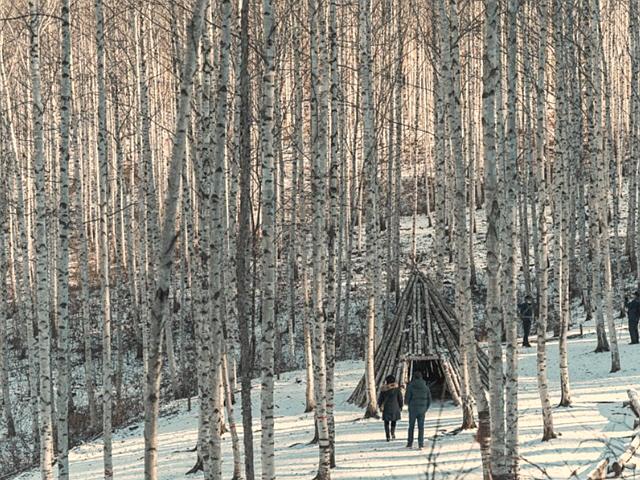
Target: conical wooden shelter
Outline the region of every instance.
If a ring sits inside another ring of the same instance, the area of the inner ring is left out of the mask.
[[[432,280],[417,269],[413,269],[403,292],[394,317],[386,327],[375,355],[376,391],[378,391],[387,376],[393,374],[400,383],[406,384],[415,370],[420,370],[430,384],[434,398],[449,398],[459,405],[461,404],[460,337],[458,321],[454,314],[452,306],[445,300]],[[479,369],[485,389],[489,387],[488,376],[489,365],[488,357],[478,345],[477,352]],[[349,402],[365,407],[367,402],[364,375],[357,387],[349,398]]]

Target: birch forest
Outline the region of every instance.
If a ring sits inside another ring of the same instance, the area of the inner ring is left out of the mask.
[[[0,479],[140,479],[431,479],[608,478],[629,475],[640,458],[640,350],[638,332],[640,271],[640,0],[0,0]],[[422,371],[432,397],[418,451],[406,424],[414,416],[406,387]],[[392,375],[406,404],[391,443],[383,442],[388,403],[382,395]]]

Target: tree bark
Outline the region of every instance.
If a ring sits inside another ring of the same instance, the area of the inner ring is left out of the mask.
[[[238,134],[239,138],[240,186],[240,203],[236,258],[237,294],[237,308],[239,325],[241,358],[240,362],[243,429],[246,480],[255,480],[254,463],[251,400],[251,385],[254,351],[254,347],[250,335],[250,318],[253,308],[252,304],[250,266],[252,235],[251,217],[252,213],[251,200],[251,89],[249,73],[249,0],[243,0],[241,6],[240,47],[240,104],[239,108],[240,122]]]
[[[71,44],[70,21],[70,5],[69,0],[63,0],[61,8],[62,28],[62,36],[60,119],[59,174],[60,187],[59,210],[59,228],[58,291],[57,307],[58,325],[57,365],[58,371],[57,401],[58,427],[57,437],[58,441],[58,479],[65,480],[69,479],[69,461],[68,457],[69,443],[69,432],[68,413],[70,384],[69,365],[69,231],[70,227],[69,210],[69,177],[68,173],[70,153],[71,88],[72,84],[71,75]]]
[[[47,236],[47,220],[44,130],[44,109],[41,86],[40,39],[41,18],[42,8],[38,0],[31,0],[29,4],[30,14],[30,66],[32,99],[33,157],[34,161],[36,217],[35,221],[36,239],[36,279],[37,283],[36,302],[36,309],[38,332],[39,394],[39,409],[38,414],[41,476],[43,480],[53,479],[52,465],[53,461],[52,393],[51,384],[51,361],[49,303],[49,290]]]
[[[262,190],[262,286],[262,351],[261,428],[261,464],[263,480],[271,480],[275,479],[274,408],[274,361],[276,250],[275,228],[274,147],[273,131],[274,127],[275,53],[276,24],[271,0],[263,0],[262,8],[263,34],[262,40],[264,65],[262,81],[261,134]]]
[[[504,159],[504,208],[503,237],[502,241],[504,281],[502,295],[507,344],[505,372],[506,376],[505,397],[506,441],[505,454],[507,478],[519,478],[518,417],[518,316],[517,311],[515,255],[516,239],[516,218],[518,145],[516,92],[517,86],[517,59],[518,39],[517,30],[519,11],[519,0],[508,0],[506,23],[507,27],[507,114],[506,149]]]
[[[539,196],[539,214],[538,225],[540,232],[539,244],[537,245],[539,261],[538,282],[538,303],[539,307],[537,333],[537,381],[542,410],[543,428],[543,442],[557,437],[553,425],[553,416],[549,397],[547,376],[546,339],[548,312],[548,287],[549,271],[547,221],[548,198],[547,181],[544,174],[545,164],[546,115],[545,104],[545,76],[547,52],[547,39],[548,5],[547,0],[541,0],[538,5],[539,30],[540,34],[536,83],[536,172]]]
[[[204,21],[204,13],[207,0],[197,0],[194,6],[182,68],[180,95],[175,129],[164,209],[164,216],[161,234],[161,248],[158,252],[158,269],[154,292],[149,333],[149,365],[146,377],[145,415],[145,480],[157,480],[159,398],[160,392],[160,376],[162,364],[161,350],[163,329],[163,316],[169,293],[173,253],[177,239],[175,228],[177,204],[179,195],[180,175],[185,154],[187,123],[191,107],[193,77],[196,67],[196,58]]]
[[[486,246],[487,253],[486,268],[487,295],[486,314],[486,325],[489,344],[490,373],[491,441],[491,474],[494,479],[505,479],[507,474],[505,426],[505,391],[504,368],[502,354],[502,327],[500,279],[501,269],[500,246],[500,233],[501,215],[500,194],[498,189],[496,143],[498,136],[496,126],[496,90],[499,86],[500,71],[499,64],[500,51],[498,47],[499,27],[498,0],[486,0],[485,5],[485,23],[483,57],[483,112],[482,116],[485,169],[485,189],[487,212],[487,223]]]
[[[367,332],[365,354],[365,373],[367,397],[367,404],[365,417],[377,416],[377,402],[374,363],[376,328],[376,296],[377,288],[375,274],[375,264],[378,232],[375,188],[377,172],[377,151],[374,118],[371,45],[371,0],[359,0],[359,48],[358,69],[363,120],[363,156],[366,184],[366,198],[364,208],[366,220],[366,251],[365,268],[367,307]]]

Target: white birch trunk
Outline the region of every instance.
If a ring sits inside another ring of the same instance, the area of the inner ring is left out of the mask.
[[[276,247],[275,231],[274,144],[273,133],[274,123],[275,57],[276,24],[271,0],[263,0],[262,7],[263,37],[262,41],[264,65],[262,83],[261,142],[262,182],[262,285],[262,356],[261,425],[262,429],[261,440],[262,480],[275,480],[274,405],[274,341],[275,329]]]
[[[79,184],[76,190],[76,204],[77,212],[75,220],[80,250],[78,258],[81,288],[80,295],[80,317],[82,324],[83,337],[85,386],[87,390],[90,426],[95,430],[98,420],[98,413],[95,389],[95,372],[91,347],[92,331],[89,312],[90,305],[89,288],[89,259],[87,234],[84,219],[85,206],[84,195],[85,178],[81,169],[81,156],[79,152],[75,157],[75,178]],[[82,153],[83,164],[88,165],[87,141],[77,147]]]
[[[501,215],[500,194],[498,189],[496,143],[498,136],[496,125],[496,95],[500,77],[498,39],[499,31],[498,0],[486,0],[485,5],[485,24],[483,58],[483,113],[482,117],[485,170],[485,188],[487,212],[487,223],[486,246],[487,251],[486,270],[487,288],[486,325],[489,344],[490,374],[491,440],[491,473],[494,478],[504,478],[506,474],[505,402],[504,393],[505,383],[503,370],[502,347],[502,326],[500,280],[500,231]]]
[[[339,80],[338,61],[337,26],[337,7],[336,0],[331,0],[329,7],[329,61],[331,72],[330,78],[331,110],[329,192],[329,206],[327,232],[328,265],[327,280],[326,343],[326,395],[330,450],[330,467],[335,467],[335,446],[334,389],[335,351],[337,296],[338,284],[340,280],[340,272],[338,266],[337,233],[340,227],[338,223],[340,218],[339,210],[338,173],[340,158],[339,146],[338,99]]]
[[[393,217],[391,226],[393,234],[392,247],[393,252],[391,261],[393,265],[392,274],[392,284],[395,294],[395,306],[400,300],[400,259],[401,255],[400,234],[400,212],[402,200],[402,183],[403,131],[403,108],[404,74],[403,60],[405,43],[402,2],[396,2],[396,40],[397,44],[394,89],[395,146],[393,162],[395,166],[393,184],[395,196],[394,200]]]
[[[229,318],[225,323],[226,312],[223,267],[226,262],[226,233],[225,228],[227,212],[224,194],[226,190],[224,185],[225,175],[226,141],[228,101],[228,90],[231,44],[231,0],[223,0],[220,5],[222,20],[222,29],[219,48],[220,56],[216,100],[215,141],[213,154],[214,162],[214,176],[212,201],[214,232],[212,247],[213,298],[215,303],[213,315],[214,323],[212,356],[214,389],[223,389],[226,381],[223,363],[223,341],[223,325],[228,324]],[[223,405],[220,399],[224,397],[224,391],[214,391],[214,414],[212,427],[212,435],[214,456],[213,460],[214,472],[213,478],[222,478],[222,445],[220,435],[223,419]]]
[[[565,186],[566,145],[566,127],[563,122],[556,122],[555,133],[554,184],[554,221],[555,225],[554,246],[554,283],[555,317],[558,321],[559,344],[559,360],[561,387],[562,395],[560,405],[569,406],[571,401],[567,353],[567,340],[568,320],[563,314],[563,285],[565,264],[563,257],[566,244],[563,234],[566,220],[566,214],[564,210],[562,192]],[[559,0],[555,0],[554,9],[554,43],[556,55],[555,75],[556,89],[556,116],[565,116],[567,109],[565,75],[565,42],[563,24],[564,17],[562,4]]]
[[[640,286],[640,271],[636,262],[637,258],[637,249],[635,243],[640,241],[636,232],[637,202],[637,181],[638,163],[640,159],[640,53],[640,23],[638,19],[640,8],[638,0],[629,0],[628,15],[629,21],[628,28],[630,61],[629,122],[629,153],[630,173],[628,183],[628,205],[627,230],[625,251],[632,266],[636,268],[636,284]]]
[[[250,276],[251,241],[253,233],[251,219],[251,176],[252,172],[251,129],[251,85],[249,75],[249,0],[242,0],[241,9],[240,34],[239,117],[239,147],[238,154],[240,169],[240,204],[236,259],[237,271],[237,308],[240,331],[241,363],[241,385],[245,471],[246,480],[253,480],[255,475],[253,445],[251,387],[251,372],[254,360],[254,350],[250,333],[250,322],[252,311],[250,285],[251,281]]]
[[[359,47],[358,70],[363,121],[363,150],[364,176],[366,180],[366,193],[363,208],[365,212],[366,224],[366,254],[365,266],[367,309],[367,324],[365,356],[365,374],[367,397],[367,405],[365,417],[371,417],[377,415],[377,398],[374,365],[376,326],[376,295],[378,287],[376,283],[375,268],[377,236],[376,201],[375,188],[377,172],[377,149],[375,133],[374,116],[371,45],[371,0],[359,0]]]
[[[182,68],[180,95],[173,142],[164,209],[164,216],[161,234],[161,248],[158,252],[158,269],[153,298],[149,337],[149,365],[146,378],[145,413],[145,480],[157,480],[159,395],[160,391],[160,376],[162,364],[161,351],[164,307],[168,299],[174,248],[177,240],[175,229],[177,204],[179,195],[180,175],[185,154],[188,117],[191,109],[191,101],[193,78],[196,68],[196,58],[204,21],[204,11],[208,0],[196,0],[193,7],[193,14],[187,36],[189,40],[186,46]]]
[[[230,22],[230,2],[225,0],[221,5],[223,20],[223,30],[220,39],[220,62],[217,85],[214,134],[212,142],[213,177],[211,195],[211,218],[213,229],[210,244],[210,264],[212,307],[210,314],[211,328],[211,378],[213,386],[210,442],[212,457],[210,478],[216,480],[222,478],[222,451],[221,434],[223,426],[223,401],[222,354],[223,330],[225,306],[222,279],[222,270],[224,263],[224,241],[225,235],[223,219],[226,214],[224,196],[224,173],[226,137],[227,90],[229,72]]]
[[[312,180],[313,218],[312,281],[313,335],[311,340],[312,346],[315,395],[315,419],[318,433],[319,459],[317,480],[330,479],[330,450],[329,427],[327,416],[327,353],[326,336],[325,289],[329,281],[326,270],[327,258],[327,241],[325,227],[327,145],[328,127],[326,40],[326,7],[324,3],[309,0],[309,17],[311,60],[311,75],[312,93],[311,98],[312,166],[311,170]]]
[[[473,323],[470,293],[470,276],[467,243],[467,225],[465,176],[461,126],[459,64],[458,50],[452,51],[451,38],[457,37],[453,30],[457,31],[458,25],[456,5],[452,3],[450,12],[445,0],[438,0],[438,20],[442,60],[441,65],[444,83],[443,88],[452,153],[454,161],[454,186],[451,190],[454,196],[455,214],[456,276],[456,303],[458,307],[457,314],[462,334],[461,343],[461,386],[463,418],[462,428],[475,428],[475,423],[473,417],[472,396],[473,381],[472,364],[477,364],[475,358],[475,329]],[[486,412],[487,416],[486,430],[487,440],[489,439],[489,412]],[[484,471],[489,472],[488,460]],[[450,223],[449,231],[454,224]]]
[[[0,382],[1,386],[0,401],[6,426],[8,439],[16,436],[15,424],[11,402],[7,358],[7,341],[10,337],[7,322],[9,312],[8,307],[9,299],[8,294],[0,303]],[[3,170],[0,176],[0,203],[3,207],[0,207],[0,288],[7,291],[7,274],[9,267],[7,252],[11,248],[10,241],[10,227],[11,217],[8,205],[9,192],[8,171],[3,164]],[[13,282],[14,301],[17,301],[17,284]],[[0,124],[0,131],[4,130]]]
[[[26,336],[28,359],[29,403],[30,401],[32,441],[37,442],[39,437],[38,426],[38,399],[37,386],[38,352],[33,328],[34,324],[34,304],[31,285],[30,268],[31,249],[28,232],[25,198],[24,196],[22,167],[19,160],[17,139],[13,124],[11,113],[12,109],[10,93],[7,87],[7,78],[4,63],[4,59],[0,54],[0,71],[1,75],[0,88],[2,88],[2,99],[7,112],[6,116],[0,117],[3,123],[3,128],[11,141],[8,147],[9,165],[14,165],[15,171],[12,180],[16,194],[17,237],[19,237],[16,242],[19,246],[21,262],[19,289],[16,295],[23,307],[19,311],[20,320],[26,327]]]
[[[210,479],[213,471],[213,443],[212,435],[216,435],[219,441],[219,430],[213,425],[214,389],[212,349],[212,318],[214,314],[212,306],[212,268],[216,267],[211,259],[212,251],[212,223],[209,218],[212,216],[211,199],[213,187],[212,132],[214,127],[213,122],[212,105],[213,47],[209,28],[203,28],[201,41],[202,47],[202,76],[200,88],[200,111],[201,119],[198,131],[200,138],[198,154],[199,160],[196,179],[199,188],[200,198],[198,211],[199,217],[199,252],[200,262],[198,266],[199,285],[198,296],[198,308],[196,319],[198,335],[196,339],[197,347],[198,387],[200,403],[199,420],[198,453],[201,460],[205,478]],[[205,16],[210,19],[210,7],[207,7]]]
[[[518,158],[516,105],[517,85],[517,51],[518,47],[517,28],[519,8],[517,0],[508,0],[507,22],[507,102],[508,106],[506,139],[504,193],[504,210],[503,237],[502,241],[504,278],[502,297],[507,343],[505,372],[506,376],[505,403],[506,438],[505,461],[508,478],[518,478],[519,471],[518,426],[518,359],[517,336],[519,319],[517,312],[515,255],[516,241],[516,208],[515,203],[517,199],[517,164]]]
[[[460,102],[460,61],[458,45],[456,41],[459,33],[457,2],[453,0],[449,2],[448,13],[444,0],[440,0],[439,5],[442,26],[445,40],[445,65],[449,66],[445,73],[445,77],[448,81],[447,108],[451,140],[452,154],[455,164],[455,215],[457,260],[456,283],[456,303],[459,309],[458,314],[462,339],[461,357],[463,378],[463,403],[467,405],[463,410],[463,427],[469,427],[466,422],[469,418],[467,412],[471,410],[470,403],[471,386],[476,401],[478,414],[478,432],[476,437],[480,445],[485,480],[490,477],[490,417],[489,406],[484,389],[480,380],[476,350],[475,328],[473,318],[470,283],[470,263],[468,258],[466,209],[465,192],[465,168],[462,147],[462,136]]]
[[[537,331],[537,382],[542,409],[543,431],[542,441],[546,441],[557,437],[553,425],[553,418],[548,389],[546,347],[546,337],[548,313],[548,285],[549,273],[548,250],[547,215],[548,201],[547,182],[544,175],[545,163],[544,159],[546,131],[545,89],[545,75],[547,47],[547,30],[548,8],[547,0],[541,0],[538,5],[539,30],[540,35],[536,84],[536,167],[540,206],[538,224],[540,231],[539,243],[536,247],[539,251],[539,269],[537,273],[539,285],[538,294],[538,303],[539,307]]]
[[[110,189],[109,182],[109,164],[107,148],[108,137],[107,126],[105,72],[105,32],[104,27],[103,4],[102,0],[95,0],[96,27],[97,57],[98,120],[98,128],[97,132],[99,171],[99,270],[101,278],[102,315],[103,322],[102,341],[103,385],[102,401],[103,411],[103,442],[104,476],[106,480],[113,479],[112,442],[112,380],[111,335],[111,300],[110,277],[110,253],[108,235],[108,224]]]
[[[70,227],[69,210],[69,177],[68,173],[70,153],[71,85],[71,44],[70,21],[70,5],[69,0],[63,0],[61,9],[62,27],[61,87],[60,110],[59,180],[60,184],[59,213],[59,229],[58,290],[57,308],[58,324],[57,366],[58,370],[57,402],[58,428],[57,436],[58,442],[58,479],[65,480],[69,478],[69,461],[68,457],[69,441],[69,433],[68,414],[70,383],[69,363],[69,231]]]
[[[222,379],[224,383],[224,400],[226,411],[227,420],[229,424],[229,429],[231,433],[232,441],[233,463],[233,475],[231,480],[242,480],[242,454],[240,448],[240,441],[234,414],[233,401],[233,390],[230,381],[229,363],[228,361],[229,355],[224,351],[222,359]]]
[[[44,109],[41,90],[40,35],[42,6],[38,0],[31,0],[29,4],[30,14],[30,48],[29,52],[32,98],[33,157],[34,161],[36,213],[35,225],[36,237],[36,280],[37,284],[36,305],[38,332],[39,394],[38,400],[39,416],[40,471],[43,480],[53,479],[52,465],[53,461],[52,393],[51,384],[51,348],[49,308],[49,278],[47,268],[48,255],[47,250],[47,210],[45,194]]]
[[[613,314],[612,287],[610,249],[608,193],[607,182],[609,177],[608,172],[609,158],[608,151],[603,152],[602,113],[602,67],[600,63],[602,46],[600,40],[600,0],[590,0],[591,4],[593,40],[594,45],[592,50],[593,60],[592,81],[594,92],[593,126],[594,130],[592,160],[597,165],[592,170],[596,184],[591,186],[595,191],[595,205],[594,213],[597,217],[597,231],[601,238],[602,256],[602,270],[603,280],[602,284],[603,302],[603,308],[607,323],[611,356],[611,373],[620,371],[620,358]]]

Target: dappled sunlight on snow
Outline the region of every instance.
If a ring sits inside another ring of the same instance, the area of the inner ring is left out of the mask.
[[[583,338],[571,338],[569,342],[571,382],[574,404],[568,408],[557,408],[559,385],[557,340],[550,339],[547,345],[549,385],[556,431],[562,434],[556,439],[541,443],[542,430],[540,402],[537,389],[535,345],[521,352],[519,360],[519,393],[520,411],[519,426],[522,478],[546,478],[542,468],[550,478],[568,478],[575,471],[580,479],[606,454],[619,453],[629,441],[634,418],[628,409],[622,406],[628,387],[640,388],[640,347],[624,344],[625,332],[621,329],[619,333],[623,371],[609,374],[610,357],[608,353],[594,354],[595,336],[588,330]],[[449,402],[434,404],[427,414],[424,450],[406,449],[407,410],[396,429],[397,440],[386,443],[381,420],[362,418],[362,411],[345,402],[362,374],[363,364],[358,361],[338,362],[336,373],[336,452],[337,468],[332,471],[332,478],[342,480],[393,478],[403,480],[423,478],[427,469],[436,471],[436,478],[481,478],[480,454],[471,431],[454,432],[462,421],[459,409]],[[313,413],[303,413],[305,402],[305,371],[282,373],[276,384],[276,461],[278,477],[288,479],[311,479],[315,474],[318,458],[317,445],[308,445],[314,434]],[[170,404],[160,423],[159,479],[164,480],[182,479],[195,462],[194,448],[197,440],[198,402],[194,399],[190,413],[184,401]],[[116,477],[123,480],[140,480],[143,476],[144,441],[142,423],[120,430],[114,436],[114,460]],[[102,479],[102,458],[101,441],[77,447],[71,453],[71,478]],[[260,472],[260,454],[259,381],[254,381],[253,404],[256,472]],[[225,477],[230,477],[232,466],[230,434],[223,436],[224,467]],[[39,476],[34,472],[18,478],[34,480]],[[239,403],[235,405],[236,420],[241,419]],[[238,423],[238,431],[242,436],[242,426]],[[190,478],[200,479],[203,475],[199,474]]]

